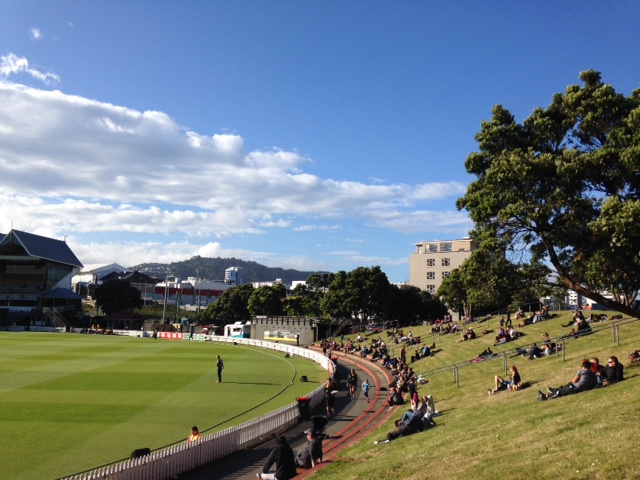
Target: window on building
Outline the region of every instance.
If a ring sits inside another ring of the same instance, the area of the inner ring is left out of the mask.
[[[442,266],[445,267],[449,267],[451,265],[450,258],[442,258]]]
[[[435,272],[431,271],[433,272],[427,272],[426,278],[428,279],[426,280],[435,280]]]
[[[450,272],[449,271],[446,271],[442,272],[442,277],[443,279],[447,278],[450,274]]]
[[[431,253],[435,253],[438,252],[438,245],[436,244],[427,244],[426,247],[427,251]]]
[[[449,243],[449,242],[447,243],[441,243],[440,246],[440,251],[443,252],[451,252],[453,249],[453,243]]]
[[[427,267],[435,267],[436,265],[436,260],[433,258],[429,258],[431,259],[427,259]]]
[[[423,246],[418,246],[417,248],[417,252],[418,254],[422,254],[423,252]]]
[[[436,286],[434,285],[426,285],[426,289],[425,290],[431,294],[435,294],[436,292]]]

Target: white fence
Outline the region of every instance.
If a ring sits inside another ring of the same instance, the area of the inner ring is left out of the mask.
[[[236,452],[298,421],[299,411],[297,402],[238,426],[233,427],[208,435],[204,435],[196,442],[178,444],[163,448],[140,458],[123,461],[64,478],[63,480],[96,480],[100,479],[117,480],[158,480],[171,479],[181,474]],[[325,369],[329,369],[329,359],[319,353],[295,346],[251,339],[237,339],[225,337],[211,336],[212,341],[234,343],[271,349],[309,359],[318,363]],[[311,410],[324,402],[324,388],[320,387],[308,395],[311,399]]]

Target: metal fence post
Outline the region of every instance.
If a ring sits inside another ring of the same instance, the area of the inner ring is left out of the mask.
[[[505,373],[505,376],[508,372],[508,362],[507,353],[505,352],[502,353],[503,357],[503,369]]]
[[[620,345],[620,339],[619,326],[617,323],[615,326],[616,330],[617,344],[618,348]]]
[[[455,367],[454,365],[454,380],[456,384],[456,386],[459,386],[459,374],[458,367]]]
[[[564,338],[562,341],[562,358],[564,362],[566,359],[566,341]]]

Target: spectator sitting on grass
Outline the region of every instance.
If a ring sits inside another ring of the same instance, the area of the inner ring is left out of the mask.
[[[542,356],[542,350],[538,347],[536,343],[532,343],[528,351],[529,356],[529,360],[533,360]]]
[[[496,375],[494,379],[495,384],[495,388],[488,391],[489,395],[492,395],[496,393],[501,389],[505,387],[509,391],[513,391],[517,390],[518,386],[521,382],[521,378],[516,366],[512,365],[510,368],[511,375],[509,380],[504,379],[501,377]]]
[[[555,349],[556,344],[552,342],[548,334],[549,333],[543,333],[542,336],[542,343],[541,348],[543,356],[547,356],[551,354]]]
[[[440,416],[439,412],[436,410],[434,401],[432,395],[427,395],[422,397],[418,408],[422,413],[423,417],[428,414],[432,416]]]
[[[590,370],[596,375],[597,379],[597,386],[602,386],[604,379],[604,375],[605,367],[599,364],[599,360],[597,357],[593,357],[589,359],[590,361]]]
[[[580,336],[586,335],[590,333],[591,333],[591,328],[589,324],[586,319],[578,319],[577,322],[577,334]]]
[[[621,381],[624,379],[624,369],[623,365],[619,362],[617,357],[611,356],[608,360],[607,365],[604,370],[604,385],[607,385]]]
[[[461,334],[461,339],[456,343],[471,340],[476,338],[476,335],[472,327],[469,327],[465,333]]]
[[[563,396],[574,394],[593,389],[597,382],[597,377],[590,369],[591,365],[588,359],[583,359],[580,368],[572,382],[558,388],[548,388],[549,394],[548,396],[541,392],[538,392],[538,399],[541,400],[554,399]]]
[[[390,410],[395,406],[404,404],[404,400],[402,396],[396,387],[391,387],[391,389],[387,399],[387,404]]]
[[[505,330],[501,327],[498,333],[495,338],[495,345],[499,344],[504,343],[507,341],[507,334]]]

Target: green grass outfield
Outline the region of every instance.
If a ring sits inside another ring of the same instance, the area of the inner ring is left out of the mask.
[[[459,370],[460,386],[456,386],[452,371],[430,377],[431,382],[419,387],[420,394],[433,394],[437,408],[444,414],[436,419],[437,425],[434,429],[396,440],[388,444],[374,445],[372,441],[383,439],[394,427],[392,421],[400,418],[405,408],[399,407],[386,424],[357,444],[341,452],[337,461],[312,475],[313,479],[338,479],[451,480],[600,479],[605,480],[640,479],[640,462],[638,452],[640,421],[640,365],[629,366],[628,354],[640,347],[640,322],[620,326],[620,345],[614,342],[611,329],[567,342],[566,361],[554,356],[529,361],[527,357],[516,356],[509,358],[508,364],[517,366],[527,387],[515,392],[502,392],[489,396],[486,391],[492,387],[494,375],[504,375],[502,359],[474,364]],[[578,371],[582,358],[596,356],[604,365],[609,355],[616,355],[625,367],[626,380],[604,388],[544,402],[537,401],[537,391],[569,382]],[[436,336],[438,352],[435,356],[413,363],[416,372],[425,372],[439,366],[473,358],[493,343],[498,321],[493,319],[488,329],[495,331],[468,342],[455,343],[459,335]],[[495,352],[540,341],[542,332],[548,332],[551,337],[566,335],[571,328],[561,326],[570,320],[570,312],[563,312],[559,317],[522,328],[523,337],[503,347],[492,347]],[[413,327],[413,335],[423,335],[430,344],[432,337],[427,327]],[[474,329],[479,333],[488,327],[482,324]]]
[[[147,447],[154,449],[186,438],[192,425],[211,432],[236,425],[295,401],[296,397],[309,393],[324,380],[326,373],[316,363],[297,357],[285,358],[283,353],[227,344],[94,335],[0,332],[0,479],[55,479],[128,457],[134,449]],[[223,384],[216,383],[215,357],[219,353],[224,361]],[[309,377],[309,383],[298,382],[301,375]]]

